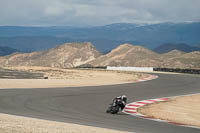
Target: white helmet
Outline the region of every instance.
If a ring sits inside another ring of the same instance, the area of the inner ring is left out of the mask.
[[[126,95],[122,95],[121,98],[126,102],[127,102],[127,98]]]
[[[127,95],[122,95],[122,97],[121,95],[122,99],[127,97],[125,96]]]

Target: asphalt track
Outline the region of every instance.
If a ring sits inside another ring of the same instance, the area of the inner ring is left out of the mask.
[[[116,85],[93,87],[83,87],[65,88],[43,89],[20,89],[4,90],[0,90],[0,113],[12,114],[17,115],[29,117],[38,118],[63,122],[68,122],[86,125],[108,128],[134,132],[141,133],[200,133],[200,129],[191,128],[178,126],[160,122],[142,119],[124,114],[113,115],[105,113],[109,103],[111,102],[113,97],[123,94],[127,95],[129,102],[140,100],[155,98],[172,96],[188,94],[199,93],[200,91],[200,77],[192,75],[177,75],[157,74],[160,78],[153,80],[144,82],[127,84],[120,85]]]

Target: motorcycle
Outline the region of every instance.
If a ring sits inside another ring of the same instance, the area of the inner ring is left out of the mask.
[[[107,113],[116,114],[119,112],[121,107],[119,106],[121,102],[121,101],[115,99],[115,101],[114,99],[112,104],[110,104],[110,105],[106,111]]]

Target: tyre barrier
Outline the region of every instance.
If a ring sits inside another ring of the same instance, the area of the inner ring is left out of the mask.
[[[196,74],[200,74],[200,69],[187,69],[173,68],[153,68],[153,71],[157,71],[166,72],[170,72],[183,73]]]
[[[104,66],[99,66],[95,67],[89,64],[85,64],[81,65],[74,68],[83,69],[106,69],[108,67]]]

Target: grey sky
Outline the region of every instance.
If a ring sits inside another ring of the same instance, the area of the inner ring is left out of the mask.
[[[139,22],[148,23],[162,22],[169,21],[173,22],[194,21],[200,21],[200,0],[0,0],[0,25],[41,25],[45,26],[56,25],[73,25],[77,26],[90,25],[104,25],[106,24],[123,22],[130,23],[141,23]]]

